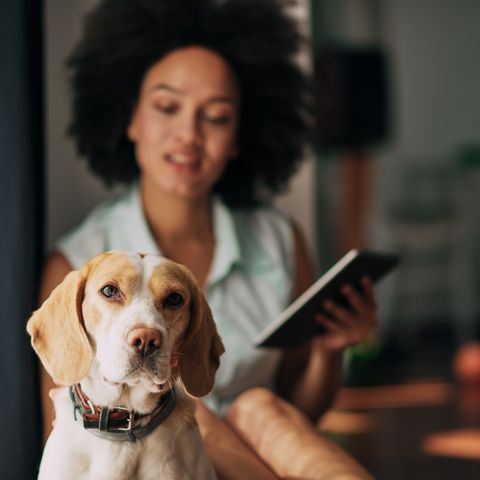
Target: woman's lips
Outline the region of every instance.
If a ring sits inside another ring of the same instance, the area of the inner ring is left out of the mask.
[[[187,155],[178,153],[166,154],[165,158],[167,162],[176,166],[181,167],[192,169],[196,168],[200,164],[200,160],[198,156]]]

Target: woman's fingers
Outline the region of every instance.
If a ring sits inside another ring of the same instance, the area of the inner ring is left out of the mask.
[[[325,315],[335,321],[339,325],[344,328],[350,328],[354,327],[358,320],[360,313],[351,308],[344,307],[330,300],[324,301],[323,307],[325,311]]]
[[[341,292],[348,302],[351,308],[355,313],[360,314],[365,313],[369,308],[368,304],[366,300],[355,288],[350,285],[346,285],[342,287]]]
[[[371,306],[375,309],[379,308],[378,307],[377,301],[373,287],[373,283],[369,277],[362,277],[361,281],[361,285],[363,290],[363,293]]]
[[[322,314],[316,314],[315,319],[316,323],[320,325],[327,333],[338,332],[342,330],[343,328],[341,324],[339,322],[332,318]]]
[[[319,340],[326,346],[335,349],[342,349],[355,344],[367,337],[371,335],[378,323],[377,316],[377,305],[373,289],[372,282],[365,276],[361,281],[362,291],[358,290],[351,285],[346,285],[342,287],[341,291],[348,303],[348,307],[338,304],[332,300],[328,300],[323,303],[324,312],[316,315],[315,320],[322,327],[323,331],[320,335]]]

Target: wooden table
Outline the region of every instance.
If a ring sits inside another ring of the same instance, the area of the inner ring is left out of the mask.
[[[465,428],[473,428],[480,433],[480,386],[468,389],[459,387],[451,378],[429,378],[415,377],[409,369],[407,378],[403,378],[396,384],[346,388],[342,390],[332,417],[324,422],[329,435],[372,473],[375,478],[381,480],[452,480],[480,480],[480,456],[476,460],[451,456],[430,454],[425,452],[422,446],[428,436],[434,433],[458,430]],[[335,427],[335,415],[339,415],[340,419]],[[352,427],[349,432],[348,423],[350,414]],[[425,369],[416,367],[416,371],[425,373]],[[343,424],[341,420],[342,414],[347,417]],[[480,443],[475,443],[480,450]],[[407,386],[412,382],[414,386]]]
[[[471,480],[480,480],[480,460],[475,460],[427,454],[422,451],[421,446],[426,436],[434,432],[457,429],[462,422],[456,410],[450,405],[441,407],[416,407],[380,409],[370,413],[373,418],[374,427],[371,432],[349,435],[336,436],[336,440],[362,464],[378,479],[393,480],[433,479],[438,480],[446,479]]]

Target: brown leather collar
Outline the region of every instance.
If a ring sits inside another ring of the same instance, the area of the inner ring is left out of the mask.
[[[174,409],[176,404],[174,390],[170,389],[161,396],[158,406],[151,414],[141,414],[130,411],[123,407],[102,407],[94,405],[81,388],[80,384],[75,384],[70,387],[70,395],[74,408],[74,417],[77,422],[77,411],[81,414],[84,428],[89,430],[94,434],[110,440],[121,441],[127,440],[134,443],[138,438],[142,438],[147,435],[166,419]],[[138,426],[138,420],[150,417],[149,421],[143,426]]]

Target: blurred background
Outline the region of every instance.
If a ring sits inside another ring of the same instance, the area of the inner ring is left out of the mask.
[[[480,254],[477,247],[480,239],[480,28],[480,2],[473,0],[303,0],[291,7],[309,40],[299,61],[313,74],[317,143],[293,181],[290,191],[277,201],[303,227],[320,275],[350,248],[363,247],[399,252],[402,265],[377,289],[381,312],[381,324],[378,338],[351,353],[348,385],[364,385],[406,378],[415,371],[451,379],[451,361],[458,346],[480,335]],[[79,35],[83,16],[96,0],[4,0],[0,8],[0,51],[5,67],[0,79],[1,212],[5,230],[0,237],[3,269],[0,297],[6,345],[1,354],[2,366],[16,364],[16,369],[2,368],[3,383],[11,394],[3,399],[9,412],[16,412],[8,420],[13,437],[6,444],[5,478],[30,478],[39,454],[38,405],[31,405],[36,391],[35,362],[24,332],[25,320],[35,305],[40,265],[55,239],[75,224],[100,200],[120,190],[106,191],[77,157],[71,141],[66,136],[70,104],[63,62]]]
[[[479,259],[475,247],[480,231],[480,214],[476,206],[480,196],[480,63],[476,46],[480,43],[480,3],[474,0],[424,0],[420,1],[380,0],[303,0],[291,8],[310,40],[300,61],[315,75],[318,145],[292,183],[290,191],[278,201],[279,206],[291,214],[302,226],[321,273],[350,248],[362,246],[398,251],[402,257],[402,267],[380,289],[382,305],[382,332],[389,337],[403,336],[401,342],[411,342],[416,334],[431,327],[448,330],[459,342],[476,335],[480,296]],[[44,0],[46,158],[46,249],[61,234],[74,225],[101,199],[118,191],[107,191],[87,170],[84,162],[79,161],[65,132],[69,119],[69,99],[63,62],[79,35],[82,15],[97,2],[93,0]]]
[[[434,363],[444,360],[447,368],[450,353],[460,344],[478,336],[480,291],[478,240],[480,233],[480,214],[477,206],[480,193],[480,97],[478,93],[480,62],[476,47],[479,41],[480,3],[475,1],[425,0],[420,1],[382,0],[318,0],[310,3],[315,84],[317,93],[318,145],[316,156],[316,244],[321,256],[326,252],[326,264],[351,247],[363,246],[396,251],[401,255],[401,268],[378,288],[381,307],[381,347],[420,354],[429,349],[440,349]]]

